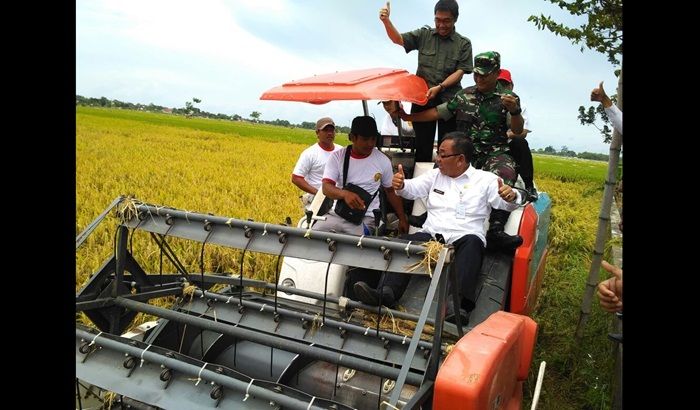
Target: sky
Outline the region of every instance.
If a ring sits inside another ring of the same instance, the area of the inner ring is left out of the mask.
[[[88,97],[105,97],[133,103],[154,104],[169,107],[182,107],[194,97],[201,99],[198,108],[212,113],[237,114],[247,119],[254,110],[260,112],[263,120],[285,119],[293,123],[312,122],[323,116],[331,116],[338,125],[349,126],[354,117],[363,113],[360,101],[337,101],[319,105],[298,102],[264,101],[258,99],[264,91],[289,81],[339,71],[378,67],[403,68],[415,74],[418,51],[407,53],[389,40],[378,16],[386,1],[370,0],[189,0],[76,0],[76,94]],[[595,127],[581,125],[577,118],[578,106],[590,106],[590,91],[602,81],[608,95],[615,94],[617,83],[613,66],[603,54],[585,49],[536,26],[526,20],[531,14],[550,16],[559,22],[574,27],[584,23],[584,18],[572,16],[545,0],[459,0],[460,14],[455,26],[458,32],[471,40],[474,55],[491,49],[501,53],[501,65],[512,72],[515,91],[528,111],[531,133],[527,136],[531,148],[562,147],[578,152],[608,153],[609,146]],[[425,25],[433,26],[433,9],[436,1],[394,0],[391,4],[391,20],[400,32],[411,31]],[[381,106],[370,101],[370,110],[380,125],[385,113]],[[461,82],[463,88],[474,84],[472,74],[465,74]],[[344,144],[346,136],[338,135],[336,140]]]

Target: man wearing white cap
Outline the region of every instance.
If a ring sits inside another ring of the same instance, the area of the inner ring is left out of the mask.
[[[324,169],[327,161],[332,153],[343,147],[334,143],[335,133],[335,125],[333,120],[329,117],[323,117],[316,122],[316,134],[319,142],[304,150],[300,156],[294,168],[291,179],[291,182],[306,193],[301,196],[303,204],[308,208],[312,202],[315,195],[321,188]]]

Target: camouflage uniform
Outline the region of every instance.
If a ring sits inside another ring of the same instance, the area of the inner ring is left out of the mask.
[[[510,114],[501,101],[501,96],[505,94],[513,95],[519,108],[520,102],[516,95],[499,84],[494,78],[495,89],[487,93],[478,92],[477,86],[472,86],[458,92],[451,100],[436,107],[439,118],[445,119],[456,115],[458,130],[464,132],[472,139],[475,152],[470,162],[477,168],[494,173],[502,178],[505,184],[513,186],[516,181],[515,161],[510,154],[507,131],[510,127]],[[494,249],[504,249],[513,250],[523,244],[521,235],[508,235],[504,229],[510,214],[508,210],[492,209],[489,219],[489,228],[486,235],[487,247]],[[500,53],[493,51],[476,54],[474,61],[474,73],[486,77],[500,71]]]
[[[471,162],[476,168],[492,172],[498,175],[508,184],[512,186],[516,183],[517,176],[514,160],[510,153],[508,139],[506,133],[509,128],[510,120],[510,115],[501,102],[501,94],[507,94],[514,95],[519,105],[519,97],[514,93],[497,82],[495,90],[485,94],[478,91],[476,86],[471,86],[459,91],[451,100],[437,107],[439,116],[443,119],[456,116],[457,124],[457,131],[462,131],[472,138],[474,146],[474,155]],[[500,65],[500,56],[493,56],[494,52],[480,53],[477,57],[487,55],[494,59],[494,64]],[[476,66],[474,71],[479,72]]]

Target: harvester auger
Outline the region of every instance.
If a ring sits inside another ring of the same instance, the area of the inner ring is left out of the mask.
[[[499,403],[498,408],[522,397],[522,382],[527,376],[537,324],[527,317],[499,311],[462,337],[462,325],[453,326],[458,342],[452,345],[442,336],[446,304],[454,302],[447,292],[453,250],[449,245],[440,250],[435,267],[423,263],[424,245],[386,238],[354,236],[191,212],[143,203],[127,197],[114,202],[120,209],[113,253],[76,294],[76,311],[83,312],[97,328],[76,324],[76,387],[91,385],[121,395],[121,405],[136,408],[199,409],[219,408],[254,409],[311,409],[434,408],[481,408],[479,403]],[[248,278],[240,274],[217,274],[187,271],[167,242],[174,237],[209,244],[275,255],[423,276],[428,286],[418,314],[365,305],[360,302]],[[130,251],[127,240],[130,231],[147,231],[176,269],[172,274],[149,274],[144,271]],[[355,308],[416,322],[412,337],[378,327],[367,326],[352,315]],[[145,333],[126,332],[138,312],[159,318]],[[172,308],[156,307],[148,301],[167,296],[177,296]],[[472,372],[473,386],[460,386],[454,372]],[[106,214],[109,208],[76,239],[76,249]],[[299,295],[322,302],[310,304],[287,298],[283,295]],[[421,339],[427,323],[434,328],[432,338]],[[220,291],[212,291],[213,285],[225,285]],[[444,357],[452,349],[452,362]],[[466,369],[463,360],[472,360]]]

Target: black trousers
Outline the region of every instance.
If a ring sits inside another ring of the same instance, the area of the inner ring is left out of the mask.
[[[483,243],[479,237],[471,233],[460,238],[453,243],[455,250],[455,256],[454,267],[456,270],[460,294],[463,306],[470,305],[469,310],[474,306],[477,279],[480,272],[484,249]],[[387,272],[384,278],[374,279],[377,284],[375,285],[368,283],[371,286],[389,286],[392,290],[397,301],[401,298],[407,286],[411,275]],[[415,241],[427,241],[431,239],[430,234],[420,232],[413,234],[405,235],[401,238]]]
[[[511,154],[516,163],[516,171],[522,178],[527,189],[533,187],[533,179],[534,169],[532,156],[527,139],[518,137],[516,138],[512,138],[509,144]]]
[[[454,115],[451,119],[446,121],[442,120],[422,122],[412,122],[415,133],[415,147],[416,149],[415,162],[433,162],[433,147],[435,135],[436,123],[438,131],[438,148],[446,132],[456,131],[456,118]],[[428,101],[424,106],[413,104],[411,108],[411,113],[418,113],[437,106],[442,102],[439,95]]]

